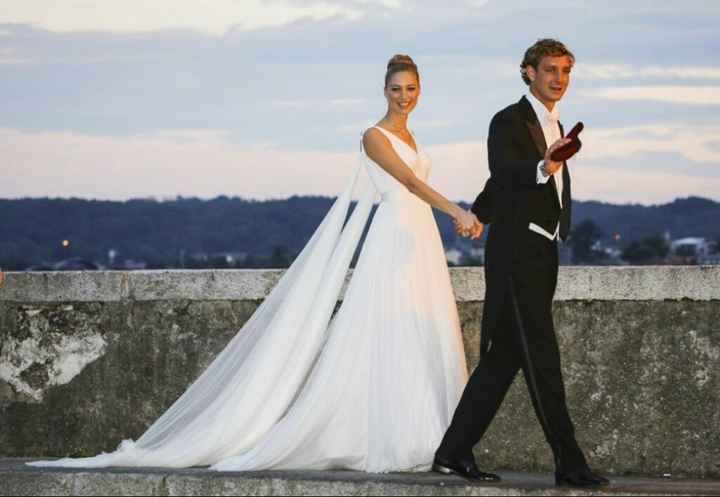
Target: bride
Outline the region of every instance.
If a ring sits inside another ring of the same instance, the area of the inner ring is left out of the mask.
[[[452,216],[458,229],[477,239],[484,228],[475,216],[448,200],[426,184],[431,161],[407,127],[407,118],[419,101],[420,87],[418,68],[410,57],[396,54],[388,63],[385,79],[386,115],[363,135],[364,160],[305,248],[255,313],[207,369],[137,441],[124,440],[115,452],[88,458],[34,462],[35,466],[89,467],[126,466],[187,467],[209,465],[214,470],[312,469],[347,469],[375,472],[428,470],[466,384],[467,371],[456,304],[432,206]],[[341,306],[333,315],[351,261],[378,193],[380,201]],[[373,183],[361,196],[347,223],[347,214],[357,177],[364,168]]]

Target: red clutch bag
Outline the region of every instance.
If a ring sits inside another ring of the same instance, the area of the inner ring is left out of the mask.
[[[567,160],[576,154],[581,148],[582,144],[578,137],[579,133],[584,129],[584,125],[582,122],[578,122],[572,129],[565,138],[570,139],[570,142],[554,151],[550,158],[554,161],[562,162]]]

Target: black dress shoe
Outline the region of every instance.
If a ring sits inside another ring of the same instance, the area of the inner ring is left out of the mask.
[[[432,467],[432,471],[447,475],[454,474],[467,479],[475,481],[496,482],[501,480],[500,476],[490,473],[486,473],[479,470],[474,460],[452,460],[446,459],[436,456]]]
[[[610,484],[609,480],[593,472],[589,469],[584,469],[582,470],[563,472],[557,472],[555,476],[557,486],[585,487],[606,485]]]

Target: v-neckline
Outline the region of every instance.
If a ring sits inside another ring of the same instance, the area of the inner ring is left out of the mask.
[[[413,139],[414,145],[415,143],[415,148],[406,142],[401,138],[391,131],[383,127],[376,125],[376,127],[382,130],[391,135],[395,138],[401,142],[411,150],[415,155],[419,155],[419,152],[417,148],[417,143],[414,136],[410,130],[408,131]]]

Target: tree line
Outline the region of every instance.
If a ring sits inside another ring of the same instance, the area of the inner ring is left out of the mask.
[[[71,258],[93,261],[110,268],[112,253],[116,262],[130,260],[143,261],[147,268],[208,267],[286,267],[300,251],[335,200],[327,197],[297,196],[282,200],[256,201],[221,196],[210,200],[179,197],[173,200],[136,199],[125,201],[38,198],[34,199],[0,199],[0,265],[5,271],[47,266]],[[598,240],[617,244],[637,263],[662,251],[661,242],[667,231],[675,238],[693,236],[720,240],[720,203],[700,198],[689,198],[658,206],[616,205],[594,202],[574,202],[573,251],[579,263],[593,261],[593,248]],[[451,221],[446,215],[435,212],[443,242],[447,248],[468,243],[455,235]]]

